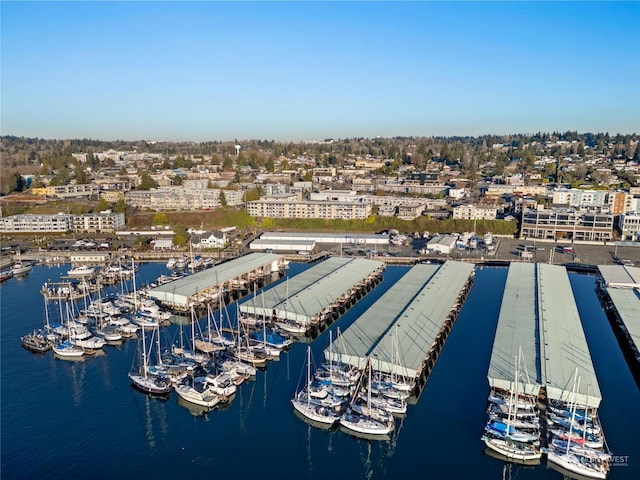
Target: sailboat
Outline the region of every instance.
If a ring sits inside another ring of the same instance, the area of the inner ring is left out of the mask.
[[[146,340],[146,335],[143,329],[141,335],[142,352],[141,353],[141,364],[128,375],[132,382],[132,386],[146,394],[166,396],[171,392],[171,384],[167,377],[157,374],[150,373],[149,368],[149,358],[151,351],[151,347],[147,353]]]
[[[485,428],[482,438],[487,448],[499,454],[510,461],[525,462],[538,462],[542,454],[540,450],[533,444],[538,442],[537,435],[527,433],[520,430],[516,429],[516,417],[518,409],[519,397],[518,391],[519,379],[519,365],[520,353],[515,358],[515,374],[513,387],[511,390],[508,405],[508,413],[506,423],[496,419],[491,419]]]
[[[289,294],[288,281],[287,277],[286,284],[285,314],[285,317],[283,318],[276,319],[275,324],[277,327],[291,335],[297,336],[304,335],[307,331],[308,326],[304,323],[291,319],[287,318],[289,302],[290,301]]]
[[[311,347],[307,346],[307,362],[306,360],[307,379],[306,386],[296,393],[291,401],[293,406],[296,411],[306,418],[310,420],[330,427],[340,419],[339,412],[318,402],[312,395],[312,383],[311,366],[312,362],[311,351]]]
[[[371,438],[384,438],[391,434],[395,427],[395,421],[392,415],[386,411],[372,406],[371,399],[371,368],[370,359],[366,360],[365,371],[368,377],[367,394],[367,401],[366,405],[360,405],[355,401],[362,384],[362,377],[359,382],[350,405],[340,419],[340,425],[349,431],[365,435]]]
[[[556,466],[573,473],[585,477],[597,479],[605,479],[609,469],[609,454],[590,448],[582,446],[587,429],[583,426],[582,439],[578,438],[574,441],[574,426],[577,425],[576,417],[577,407],[577,395],[581,379],[578,375],[578,368],[576,367],[574,376],[573,395],[573,399],[571,409],[571,420],[566,440],[560,442],[556,441],[552,441],[551,445],[547,452],[548,461]]]

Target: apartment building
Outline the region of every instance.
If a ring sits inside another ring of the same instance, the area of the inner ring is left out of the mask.
[[[605,206],[607,198],[609,194],[608,190],[594,190],[572,189],[555,189],[553,192],[553,204],[558,205],[566,205],[572,207],[601,207]]]
[[[123,228],[125,225],[125,217],[124,213],[113,213],[110,211],[105,211],[105,212],[76,215],[72,217],[72,228],[75,233],[113,233],[117,230]]]
[[[640,241],[640,213],[634,212],[629,212],[619,216],[617,226],[621,235],[621,240],[630,241]]]
[[[361,202],[334,202],[312,201],[300,201],[294,196],[282,196],[265,198],[247,203],[247,211],[251,216],[263,218],[292,218],[351,219],[366,219],[372,212],[372,206]]]
[[[227,205],[234,206],[243,205],[244,192],[240,190],[194,189],[184,188],[181,186],[169,186],[148,190],[136,190],[130,191],[125,194],[125,202],[128,204],[137,208],[161,211],[202,210],[211,210],[220,207],[222,203],[221,195],[224,195],[224,201]]]
[[[67,232],[72,230],[73,223],[72,219],[74,215],[66,214],[21,214],[0,218],[0,232],[5,233],[20,233],[53,232]]]
[[[453,219],[482,220],[495,220],[501,209],[495,206],[490,206],[470,204],[462,205],[453,208]]]
[[[79,184],[75,185],[69,185],[51,186],[39,188],[34,188],[32,191],[33,194],[38,195],[61,198],[84,197],[96,196],[99,194],[100,188],[98,184]]]
[[[522,238],[537,239],[560,239],[584,241],[595,241],[599,242],[612,240],[613,234],[614,218],[612,214],[586,212],[573,209],[547,209],[539,208],[523,210],[520,234]]]

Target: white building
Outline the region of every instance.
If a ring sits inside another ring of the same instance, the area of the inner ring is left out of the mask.
[[[631,212],[623,214],[618,217],[618,228],[621,233],[621,239],[628,241],[640,241],[640,213]]]
[[[428,241],[425,247],[429,252],[435,253],[439,253],[444,255],[448,255],[454,250],[457,240],[456,236],[450,235],[436,235]]]
[[[73,231],[77,233],[113,233],[117,230],[123,228],[125,224],[125,217],[124,213],[113,213],[110,211],[105,211],[105,212],[77,215],[73,217]]]
[[[219,231],[211,231],[192,235],[190,241],[192,246],[197,249],[212,248],[223,248],[227,243],[227,237],[225,232]]]
[[[72,230],[73,222],[73,215],[67,214],[21,214],[0,218],[0,232],[4,233],[53,232],[67,232]]]
[[[482,220],[495,220],[500,209],[494,206],[477,206],[473,204],[469,204],[465,205],[461,205],[453,208],[453,219]]]
[[[196,189],[190,189],[179,186],[169,186],[156,189],[144,190],[134,190],[130,191],[125,194],[125,202],[130,205],[142,209],[161,210],[165,211],[196,210],[211,210],[220,207],[222,203],[221,195],[224,195],[224,201],[227,205],[234,206],[242,205],[244,196],[244,192],[240,190]]]
[[[249,215],[261,218],[310,218],[333,219],[366,219],[372,212],[372,206],[368,204],[357,202],[333,202],[311,201],[300,201],[294,196],[283,196],[276,198],[265,198],[247,203],[247,211]]]

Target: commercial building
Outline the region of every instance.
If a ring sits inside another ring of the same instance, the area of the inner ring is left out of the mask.
[[[583,241],[593,241],[600,242],[612,240],[614,223],[613,215],[600,213],[583,212],[572,209],[538,209],[526,209],[522,215],[521,230],[520,234],[521,238],[536,239],[559,239]]]

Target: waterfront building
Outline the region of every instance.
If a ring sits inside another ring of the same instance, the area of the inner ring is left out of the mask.
[[[534,239],[561,239],[599,242],[613,240],[613,214],[583,212],[572,209],[547,209],[539,208],[525,210],[522,215],[522,219],[520,237]]]
[[[67,232],[72,229],[73,221],[73,215],[59,213],[61,214],[23,214],[0,218],[0,232],[5,233]]]

